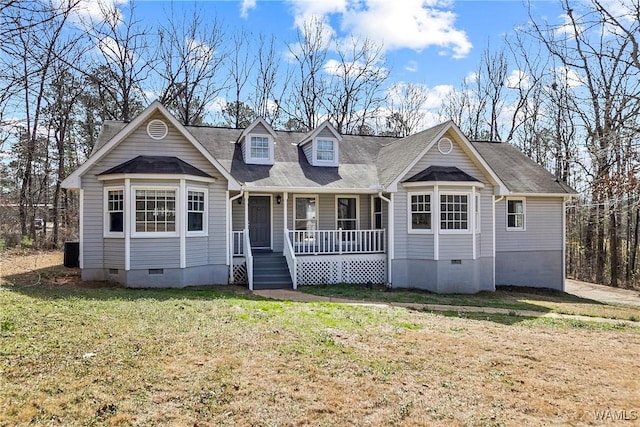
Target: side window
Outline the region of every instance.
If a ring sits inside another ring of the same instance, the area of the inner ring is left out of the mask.
[[[507,199],[507,230],[525,230],[525,204],[524,199]]]
[[[382,199],[379,197],[373,197],[373,204],[372,209],[373,213],[372,224],[374,229],[382,229]]]
[[[206,218],[205,219],[206,207],[206,196],[205,191],[193,190],[189,190],[187,196],[187,232],[205,232],[206,230],[205,224]]]
[[[409,231],[418,232],[428,232],[432,230],[432,220],[431,197],[431,193],[417,193],[409,195],[409,214],[410,218],[409,225]]]
[[[124,232],[124,190],[120,188],[121,189],[106,189],[106,206],[105,213],[106,211],[105,224],[105,234],[111,234],[115,237]]]

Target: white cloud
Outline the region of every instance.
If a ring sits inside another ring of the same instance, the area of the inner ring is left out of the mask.
[[[446,9],[450,2],[439,0],[403,0],[401,4],[387,0],[362,0],[358,1],[328,0],[322,2],[303,0],[288,0],[294,5],[295,23],[300,28],[303,22],[314,17],[340,14],[340,31],[371,39],[381,44],[388,50],[407,48],[418,51],[430,47],[441,47],[440,52],[458,58],[465,57],[473,47],[465,32],[455,27],[456,14]]]
[[[129,0],[79,0],[78,4],[74,7],[74,11],[80,22],[84,19],[95,20],[101,20],[104,18],[103,13],[104,10],[109,10],[123,6],[129,3]],[[54,0],[61,6],[62,6],[64,0]]]
[[[248,11],[255,8],[256,6],[256,0],[242,0],[241,9],[241,17],[243,18],[247,18],[248,16]]]
[[[405,65],[404,69],[409,72],[417,72],[419,67],[417,62],[413,60],[411,60]]]
[[[528,75],[523,71],[514,69],[511,73],[506,79],[505,83],[507,88],[512,89],[521,89],[525,90],[531,87],[531,81]]]

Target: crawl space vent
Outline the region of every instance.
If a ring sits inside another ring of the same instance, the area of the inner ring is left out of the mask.
[[[155,119],[149,122],[147,126],[147,133],[149,137],[156,140],[160,140],[166,137],[168,132],[168,128],[165,122],[161,120]]]

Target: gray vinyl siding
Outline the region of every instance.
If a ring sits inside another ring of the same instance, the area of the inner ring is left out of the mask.
[[[227,183],[221,179],[213,183],[209,187],[209,221],[208,225],[209,257],[209,264],[219,265],[220,264],[226,264],[227,248],[226,239],[227,233],[226,200],[226,191]]]
[[[480,233],[476,234],[476,257],[493,257],[493,214],[492,210],[493,196],[493,187],[478,167],[463,150],[456,140],[455,135],[447,135],[453,142],[453,150],[448,154],[443,154],[439,152],[436,144],[416,163],[400,181],[401,182],[433,165],[442,166],[455,166],[482,182],[486,186],[480,191]],[[434,234],[408,234],[408,215],[409,209],[408,192],[433,191],[433,186],[415,187],[404,187],[400,183],[394,197],[395,239],[395,259],[434,259]],[[438,234],[439,260],[466,259],[473,259],[473,237],[472,233],[464,234],[456,234],[443,232]],[[455,192],[466,192],[471,198],[472,194],[470,187],[442,187],[438,189],[440,194],[450,191]],[[432,216],[432,223],[436,233],[438,217]],[[439,203],[439,198],[434,194],[432,201],[432,212],[434,203]],[[470,211],[471,216],[476,213]]]
[[[506,231],[506,197],[496,204],[496,252],[538,251],[549,250],[562,250],[563,235],[562,224],[563,213],[562,208],[563,198],[524,197],[525,201],[525,231]]]
[[[163,268],[180,268],[180,243],[178,238],[131,238],[131,270]]]
[[[283,248],[284,236],[284,202],[283,200],[279,206],[276,201],[276,196],[274,193],[272,200],[272,240],[273,250],[276,252],[282,252]]]
[[[208,256],[209,252],[208,243],[209,238],[203,236],[201,237],[186,237],[186,267],[189,267],[205,265],[208,263]]]
[[[325,127],[322,131],[319,132],[316,138],[328,138],[335,139],[335,137],[333,133],[329,128]]]
[[[489,182],[484,176],[480,170],[467,154],[463,150],[452,135],[447,135],[453,142],[453,148],[451,152],[445,155],[439,152],[436,144],[420,159],[400,181],[401,182],[409,178],[422,171],[428,167],[433,165],[442,166],[454,166],[458,168],[487,185]]]
[[[408,198],[407,191],[403,188],[399,188],[399,190],[394,196],[394,209],[395,227],[394,231],[395,257],[400,258],[429,259],[434,259],[434,234],[408,234]]]
[[[103,239],[104,221],[103,206],[104,202],[103,185],[92,175],[82,176],[83,199],[83,269],[103,268],[104,262],[104,250]]]
[[[164,119],[162,115],[156,115],[148,120],[160,119],[165,121],[169,127],[168,135],[162,140],[154,140],[149,137],[146,132],[146,128],[148,121],[142,124],[139,128],[135,130],[126,138],[118,144],[116,148],[102,158],[89,170],[87,174],[97,174],[134,158],[140,155],[154,155],[173,156],[177,157],[216,178],[221,180],[225,180],[221,175],[205,157],[174,128]]]
[[[125,269],[125,238],[104,238],[104,268],[111,269]]]
[[[124,239],[103,239],[104,186],[122,185],[122,181],[98,181],[96,175],[112,167],[120,164],[140,155],[156,155],[175,156],[216,178],[215,182],[208,184],[187,182],[187,186],[208,188],[208,229],[209,237],[186,237],[187,265],[192,266],[209,264],[222,265],[226,264],[226,217],[225,212],[227,181],[203,155],[173,127],[168,122],[169,132],[164,140],[152,140],[146,133],[147,121],[117,145],[114,149],[93,165],[82,178],[82,187],[84,191],[83,253],[85,269],[124,268]],[[180,237],[160,238],[141,238],[131,237],[130,263],[131,269],[165,268],[180,268]],[[166,186],[179,187],[179,176],[171,180],[156,181],[131,179],[131,186]],[[182,217],[186,217],[186,210],[180,207]],[[164,119],[160,114],[149,119]]]
[[[313,164],[313,143],[310,142],[302,146],[302,149],[309,164]]]
[[[242,199],[242,203],[238,205],[238,198],[232,202],[232,231],[240,231],[244,230],[245,225],[245,221],[244,219],[245,215],[244,198],[240,198]]]
[[[493,186],[488,185],[480,191],[481,196],[480,207],[480,234],[477,235],[477,257],[493,257],[493,231],[494,227],[493,216]]]

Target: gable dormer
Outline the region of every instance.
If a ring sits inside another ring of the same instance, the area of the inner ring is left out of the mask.
[[[307,160],[312,166],[327,167],[339,167],[339,143],[343,138],[327,120],[315,129],[307,134],[298,145],[302,148]]]
[[[243,159],[246,164],[273,165],[275,157],[275,151],[274,149],[276,133],[265,120],[259,117],[246,128],[239,137],[238,142],[241,143]]]

